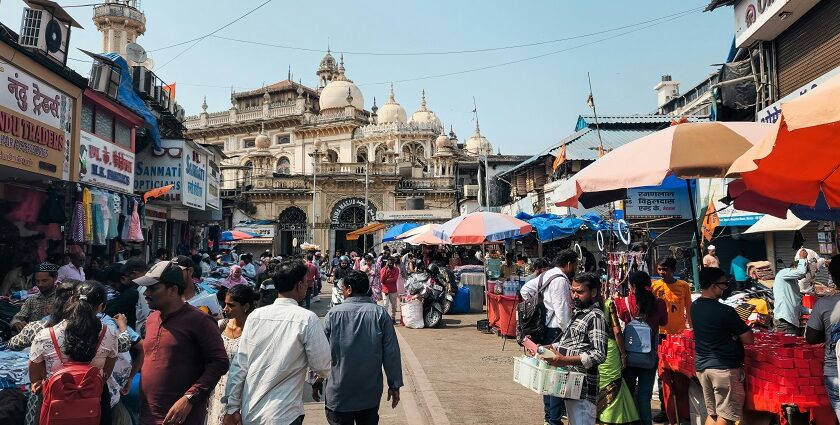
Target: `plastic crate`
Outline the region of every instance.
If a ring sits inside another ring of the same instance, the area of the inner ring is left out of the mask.
[[[539,394],[543,394],[543,383],[545,379],[547,369],[542,369],[524,362],[522,357],[514,357],[513,381]]]
[[[581,399],[583,383],[585,379],[585,374],[577,372],[553,369],[546,369],[543,381],[543,395],[548,395],[568,399]]]

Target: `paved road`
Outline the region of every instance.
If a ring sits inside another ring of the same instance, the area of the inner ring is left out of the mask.
[[[486,316],[482,314],[444,316],[444,326],[434,329],[410,329],[398,326],[397,331],[401,349],[405,387],[401,388],[401,403],[393,410],[385,400],[384,391],[380,410],[381,424],[438,425],[461,424],[542,424],[542,398],[512,381],[512,358],[522,353],[514,340],[508,340],[503,348],[503,340],[497,336],[478,333],[475,326],[476,321]],[[306,424],[326,424],[323,404],[306,397]],[[325,285],[322,301],[311,306],[322,317],[328,309],[328,285]]]

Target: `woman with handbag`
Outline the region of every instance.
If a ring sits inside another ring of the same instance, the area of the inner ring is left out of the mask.
[[[668,320],[666,304],[663,300],[655,297],[651,290],[651,278],[647,273],[639,271],[631,274],[628,279],[629,285],[629,293],[627,297],[616,298],[616,304],[618,315],[625,324],[625,333],[631,324],[645,324],[649,328],[652,356],[657,358],[658,334],[659,327],[666,325]],[[627,365],[623,372],[623,376],[631,393],[634,394],[642,425],[652,425],[651,401],[656,374],[656,363],[651,367],[644,367],[637,365]]]

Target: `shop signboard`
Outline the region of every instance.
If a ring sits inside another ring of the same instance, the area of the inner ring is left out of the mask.
[[[218,210],[221,208],[220,191],[219,193],[220,181],[220,175],[221,175],[218,157],[212,153],[208,155],[207,170],[207,186],[206,205],[210,208]]]
[[[6,89],[0,91],[0,165],[3,165],[57,179],[70,180],[70,158],[72,139],[74,102],[73,98],[5,61],[0,67],[0,80],[6,85]]]
[[[405,221],[446,220],[451,219],[453,215],[452,210],[446,209],[428,209],[426,210],[414,210],[392,211],[380,211],[376,213],[376,221]]]
[[[197,209],[204,210],[206,203],[207,173],[206,174],[207,158],[206,151],[188,142],[184,142],[184,147],[182,157],[182,168],[184,171],[182,185],[182,201],[183,205]]]
[[[81,130],[79,157],[80,162],[79,173],[80,181],[91,185],[129,194],[133,192],[134,182],[134,167],[135,157],[134,153],[107,141],[91,133]]]
[[[833,77],[840,74],[840,67],[837,67],[823,75],[803,86],[762,110],[757,114],[756,119],[763,123],[773,123],[777,122],[781,115],[781,107],[782,103],[787,103],[815,89],[821,84]]]
[[[629,189],[627,192],[627,199],[625,202],[625,217],[632,219],[647,218],[661,218],[665,217],[676,218],[691,218],[691,210],[687,191],[682,188],[671,189],[656,187],[649,187],[647,188]]]
[[[735,29],[736,43],[737,47],[746,47],[753,42],[759,40],[772,40],[786,29],[820,1],[818,0],[739,0],[734,7]]]
[[[756,223],[765,214],[739,210],[730,205],[725,204],[719,200],[727,195],[728,191],[728,184],[731,179],[721,178],[713,179],[699,179],[698,184],[699,190],[698,205],[708,205],[710,196],[714,199],[714,203],[722,226],[733,226],[748,227]]]
[[[247,226],[236,226],[233,230],[256,234],[261,238],[273,238],[275,234],[275,225],[249,225]]]
[[[182,204],[182,171],[183,167],[182,158],[185,141],[174,139],[162,139],[161,144],[161,151],[156,151],[152,148],[137,154],[135,169],[134,192],[142,193],[171,184],[174,185],[173,189],[160,197],[154,198],[156,203]]]

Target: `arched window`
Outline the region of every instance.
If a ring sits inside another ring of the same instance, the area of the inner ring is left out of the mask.
[[[387,151],[387,148],[385,144],[380,144],[376,147],[375,152],[375,162],[380,163],[382,163],[386,161],[386,157],[385,155]]]
[[[409,162],[413,164],[418,165],[425,166],[427,162],[425,155],[425,150],[422,144],[411,142],[402,146],[401,152],[401,156],[400,160],[405,162]]]
[[[332,163],[337,163],[338,161],[338,152],[332,149],[328,149],[327,152],[326,158],[327,162]]]
[[[361,163],[367,162],[368,160],[368,155],[367,148],[363,146],[357,148],[356,158],[356,162]]]
[[[277,173],[284,174],[291,174],[291,166],[290,161],[287,157],[283,156],[278,159],[275,169]]]

